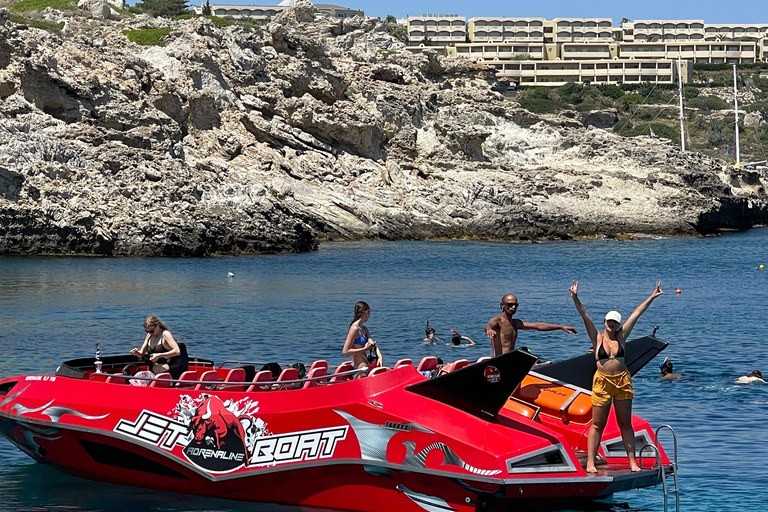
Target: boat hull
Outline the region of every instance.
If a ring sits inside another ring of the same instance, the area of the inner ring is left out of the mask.
[[[665,465],[634,474],[617,464],[604,467],[598,475],[587,475],[565,433],[523,416],[490,411],[499,397],[508,396],[536,359],[526,354],[508,354],[444,379],[426,380],[412,365],[375,376],[306,389],[254,392],[141,387],[57,376],[24,376],[0,380],[0,433],[30,457],[70,475],[100,481],[181,493],[259,502],[356,511],[438,511],[505,510],[525,503],[539,505],[602,497],[628,489],[659,484]],[[457,380],[466,380],[487,397],[483,387],[502,383],[510,388],[476,407],[450,393]]]
[[[513,505],[531,504],[552,506],[576,499],[592,499],[635,488],[658,485],[662,479],[658,469],[645,470],[641,473],[630,473],[623,469],[603,469],[599,476],[559,477],[532,476],[492,483],[430,472],[407,471],[384,464],[364,464],[355,460],[335,460],[325,464],[240,475],[232,477],[207,474],[171,456],[135,443],[93,431],[65,428],[34,421],[19,421],[0,413],[0,433],[38,462],[49,465],[66,474],[92,480],[180,493],[239,500],[344,510],[386,511],[399,510],[419,512],[425,510],[506,510]],[[419,496],[440,497],[444,504],[429,503]],[[361,501],[357,504],[350,496],[359,496]]]

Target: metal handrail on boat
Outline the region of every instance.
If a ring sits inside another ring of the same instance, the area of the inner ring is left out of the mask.
[[[230,360],[219,363],[215,368],[223,368],[227,365],[245,365],[262,366],[269,363],[249,361],[228,361]],[[289,365],[278,363],[281,367]]]
[[[642,446],[639,452],[638,460],[638,464],[642,469],[643,465],[643,452],[648,448],[652,448],[656,462],[656,467],[663,470],[661,462],[661,454],[659,449],[656,445],[648,443]]]
[[[646,448],[652,449],[655,454],[656,464],[657,471],[662,484],[664,499],[664,512],[667,512],[667,496],[668,494],[667,487],[665,470],[661,462],[661,451],[657,445],[648,443],[641,447],[639,454],[638,463],[641,469],[643,466],[643,453]]]
[[[262,367],[265,365],[270,363],[259,362],[249,361],[228,361],[230,360],[219,363],[216,368],[222,369],[226,366],[231,365],[238,365],[242,366],[247,365],[252,365],[258,367]],[[291,365],[297,363],[277,363],[283,368],[290,367]],[[329,368],[334,368],[340,365],[328,365]],[[309,368],[310,364],[306,366]]]
[[[219,390],[224,390],[228,387],[259,385],[270,386],[271,391],[273,385],[279,386],[274,389],[281,389],[285,386],[292,386],[298,384],[303,384],[309,381],[328,381],[326,382],[318,382],[318,385],[333,384],[337,382],[331,382],[332,377],[351,377],[368,370],[365,368],[361,368],[333,374],[327,374],[322,376],[306,377],[302,379],[278,381],[273,380],[260,382],[248,381],[237,382],[233,381],[228,382],[220,381],[187,380],[159,378],[156,376],[150,377],[126,375],[117,373],[113,374],[105,373],[101,373],[101,375],[121,377],[127,380],[154,381],[159,381],[173,383],[182,383],[186,385],[192,385],[203,384],[207,386],[215,386]]]
[[[671,463],[674,488],[670,491],[666,483],[666,474],[662,473],[662,482],[664,494],[664,511],[667,512],[668,502],[668,494],[672,491],[675,495],[675,511],[679,512],[680,508],[679,502],[680,496],[680,491],[678,477],[677,448],[678,448],[676,434],[674,430],[670,425],[665,424],[658,426],[654,433],[656,446],[659,442],[658,437],[659,433],[662,429],[666,429],[670,431],[673,441],[673,457]]]

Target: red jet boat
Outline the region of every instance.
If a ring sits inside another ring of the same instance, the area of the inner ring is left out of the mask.
[[[188,370],[176,378],[151,377],[148,386],[133,386],[143,378],[123,375],[123,368],[137,362],[133,356],[104,357],[98,373],[92,357],[63,363],[54,375],[25,375],[0,380],[0,434],[32,458],[74,476],[120,484],[216,497],[332,509],[378,512],[500,511],[530,505],[554,505],[610,496],[614,492],[660,484],[675,470],[647,421],[633,417],[643,471],[630,473],[614,418],[610,419],[600,451],[605,461],[597,475],[588,475],[583,468],[590,417],[588,356],[531,371],[538,358],[521,350],[470,364],[461,360],[437,369],[435,357],[424,358],[417,367],[404,360],[391,369],[377,369],[361,379],[348,362],[331,372],[323,361],[315,362],[302,380],[294,368],[286,368],[275,381],[268,370],[246,379],[247,367],[215,366],[211,360],[189,358]],[[628,365],[634,373],[667,344],[648,336],[627,344]],[[438,375],[430,379],[423,374],[432,371]]]

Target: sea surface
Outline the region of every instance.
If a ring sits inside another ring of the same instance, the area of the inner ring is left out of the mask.
[[[634,412],[656,426],[669,423],[677,434],[682,511],[744,512],[768,510],[768,384],[736,385],[734,379],[758,368],[768,375],[768,270],[760,270],[760,264],[768,265],[768,228],[710,238],[516,244],[467,242],[329,243],[308,254],[192,259],[136,259],[0,257],[0,376],[54,371],[63,360],[92,355],[98,342],[104,355],[126,353],[143,339],[142,321],[147,314],[157,314],[192,354],[213,359],[292,362],[324,358],[335,364],[343,360],[341,350],[356,300],[367,300],[373,311],[368,325],[390,366],[397,358],[436,355],[446,360],[477,357],[491,353],[482,327],[498,310],[502,295],[515,292],[520,303],[518,318],[578,326],[579,334],[522,332],[518,341],[545,359],[560,360],[585,353],[590,344],[567,291],[573,280],[580,281],[580,297],[595,319],[614,307],[626,316],[651,293],[657,279],[666,293],[655,301],[634,328],[633,336],[648,335],[659,325],[658,336],[671,344],[661,356],[669,356],[683,380],[659,382],[659,357],[635,377]],[[291,508],[187,496],[80,480],[35,463],[0,437],[0,511],[131,511],[150,509],[169,511],[229,511],[296,510]],[[619,493],[607,501],[610,509],[662,511],[663,493],[660,487]],[[451,327],[479,342],[474,347],[428,346],[422,340],[427,319],[443,340],[449,341]],[[669,436],[661,440],[670,451]]]

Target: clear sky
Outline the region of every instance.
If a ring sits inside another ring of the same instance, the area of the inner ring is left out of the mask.
[[[476,16],[539,17],[550,19],[560,17],[611,17],[615,26],[620,25],[621,19],[702,19],[707,23],[768,23],[768,0],[698,0],[690,1],[668,0],[639,0],[629,1],[583,0],[520,1],[462,0],[318,0],[318,3],[326,3],[361,9],[369,16],[384,18],[389,13],[398,18],[426,14],[456,14],[469,18]],[[211,0],[211,4],[246,5],[277,5],[280,0]],[[190,0],[190,5],[199,5],[201,0]]]

